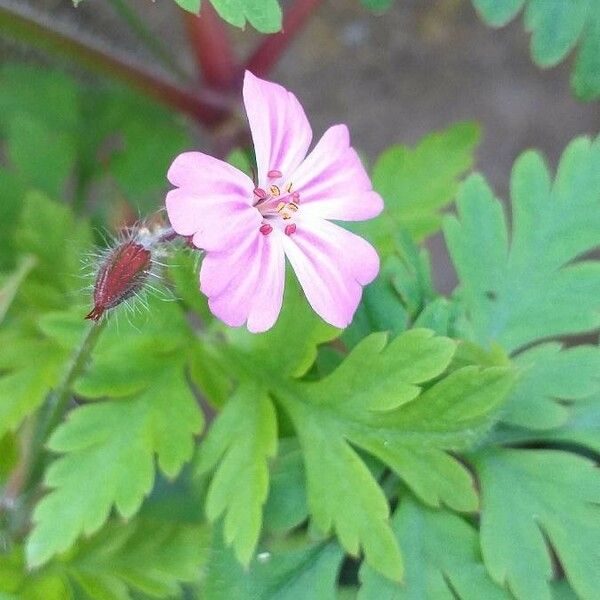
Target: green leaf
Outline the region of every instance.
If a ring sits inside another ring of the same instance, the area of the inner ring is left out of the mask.
[[[586,400],[580,400],[570,411],[569,418],[562,426],[555,429],[544,431],[529,437],[537,441],[566,443],[571,444],[575,444],[589,449],[600,455],[600,397],[596,394],[595,396]]]
[[[366,8],[376,13],[384,12],[390,8],[394,0],[361,0],[361,4]]]
[[[27,337],[19,331],[15,338],[12,331],[6,331],[0,338],[0,344],[11,344],[10,348],[0,351],[0,407],[0,436],[17,429],[26,417],[40,407],[51,389],[59,383],[70,353],[46,340],[34,337]]]
[[[449,249],[460,279],[459,298],[468,315],[469,324],[459,333],[485,347],[495,340],[508,351],[514,351],[539,339],[594,330],[600,325],[600,262],[591,260],[573,261],[597,245],[600,226],[600,140],[593,142],[585,138],[578,138],[570,144],[563,154],[554,184],[540,154],[526,151],[518,160],[513,169],[511,184],[513,213],[513,230],[511,244],[502,208],[481,176],[475,174],[462,187],[457,204],[459,217],[447,217],[444,228]]]
[[[236,556],[241,563],[248,565],[258,542],[262,523],[262,508],[267,498],[269,477],[267,460],[276,454],[277,442],[277,421],[274,408],[264,389],[257,382],[241,384],[211,428],[199,451],[198,474],[206,473],[219,464],[210,484],[206,501],[206,513],[210,521],[214,522],[224,513],[224,535],[226,543],[233,546]]]
[[[130,592],[134,590],[157,598],[178,597],[181,593],[180,583],[194,582],[207,555],[208,537],[203,527],[170,522],[163,522],[144,519],[138,519],[126,524],[110,522],[96,535],[80,543],[74,552],[64,558],[59,564],[72,582],[78,585],[91,599],[131,600]]]
[[[600,558],[600,475],[594,462],[566,452],[549,450],[505,450],[484,452],[474,460],[482,491],[481,541],[485,564],[492,577],[500,584],[507,584],[519,600],[547,600],[551,598],[549,582],[553,575],[551,556],[547,544],[551,544],[574,590],[583,600],[594,600],[600,587],[600,576],[595,566]]]
[[[296,438],[284,438],[279,440],[278,455],[272,463],[270,471],[270,484],[269,495],[264,508],[264,529],[276,535],[281,535],[298,526],[308,518],[308,510],[305,485],[305,475],[301,449]]]
[[[45,483],[52,490],[37,505],[33,518],[35,527],[27,542],[27,562],[33,566],[43,564],[53,555],[69,548],[81,533],[89,535],[99,529],[108,517],[113,504],[124,518],[128,518],[137,512],[143,499],[151,490],[154,480],[154,459],[155,453],[160,470],[168,476],[173,478],[193,453],[193,436],[202,429],[202,416],[184,378],[182,365],[170,360],[163,368],[154,372],[151,383],[136,396],[78,408],[71,413],[66,421],[53,434],[48,444],[49,449],[64,454],[54,462],[46,472]]]
[[[410,320],[414,320],[418,315],[434,297],[430,260],[427,250],[420,248],[405,232],[399,231],[394,236],[395,244],[394,253],[386,259],[376,280],[364,288],[363,297],[352,323],[342,334],[343,341],[351,348],[368,334],[377,331],[387,331],[394,335],[399,333],[407,328]]]
[[[361,567],[360,578],[363,584],[358,597],[359,600],[379,600],[385,598],[397,600],[445,599],[476,600],[508,600],[510,596],[491,580],[482,562],[477,531],[463,519],[445,510],[432,510],[423,506],[407,495],[403,497],[393,517],[392,526],[406,561],[406,577],[403,585],[388,580],[366,565]]]
[[[25,193],[25,186],[20,177],[16,174],[6,169],[0,167],[0,196],[3,200],[0,203],[0,270],[9,270],[14,268],[16,264],[17,254],[15,242],[15,225],[19,220]]]
[[[496,27],[500,27],[505,25],[513,19],[520,11],[524,4],[525,0],[473,0],[474,5],[481,17],[490,25]]]
[[[573,73],[572,72],[571,84],[577,96],[586,101],[597,99],[600,94],[600,5],[597,3],[591,3],[590,8],[591,13],[585,29],[585,35],[582,41]]]
[[[334,528],[344,549],[355,555],[363,547],[367,563],[390,578],[399,579],[401,574],[398,550],[387,523],[388,509],[387,500],[368,469],[348,442],[381,460],[406,481],[424,501],[436,506],[443,502],[460,510],[474,510],[478,504],[469,473],[443,450],[467,448],[481,431],[490,426],[491,415],[507,394],[512,379],[505,369],[481,369],[469,367],[456,371],[421,393],[420,385],[442,374],[451,360],[455,346],[450,339],[433,337],[427,330],[412,330],[399,336],[387,346],[385,334],[374,334],[362,341],[333,373],[320,382],[292,383],[275,389],[276,397],[291,416],[302,447],[306,472],[310,513],[317,528],[325,533]]]
[[[414,149],[399,144],[388,149],[378,158],[373,170],[373,186],[383,197],[385,204],[384,213],[379,218],[360,225],[359,230],[366,235],[384,255],[391,253],[394,247],[394,234],[400,228],[405,229],[417,240],[422,240],[439,229],[442,221],[441,210],[455,198],[460,177],[473,165],[474,154],[480,135],[478,126],[473,123],[458,123],[443,131],[430,134],[421,140]]]
[[[224,20],[233,25],[239,27],[244,28],[247,20],[255,29],[262,33],[275,33],[281,30],[282,22],[282,12],[277,0],[210,0],[217,12]]]
[[[27,304],[36,308],[65,310],[65,306],[72,305],[79,295],[84,282],[81,276],[81,265],[92,245],[89,223],[75,219],[71,210],[63,204],[52,201],[40,193],[30,192],[25,196],[20,220],[15,237],[18,249],[25,254],[32,255],[36,260],[36,265],[22,287],[22,293]]]
[[[21,285],[36,264],[36,259],[30,255],[22,257],[13,273],[0,281],[0,324],[2,323]]]
[[[524,18],[526,29],[532,33],[531,44],[531,53],[535,63],[544,68],[556,65],[580,42],[580,47],[572,80],[573,89],[581,99],[591,100],[600,96],[600,77],[598,67],[600,63],[600,4],[594,0],[472,0],[482,19],[492,26],[499,27],[504,26],[516,16],[524,5],[526,6]]]
[[[284,376],[288,375],[299,377],[305,374],[314,362],[317,355],[317,346],[336,337],[339,330],[327,324],[316,315],[300,291],[297,283],[289,276],[286,284],[282,311],[275,326],[267,332],[259,334],[250,333],[244,328],[222,328],[235,351],[242,352],[248,364],[246,368],[232,356],[233,370],[238,369],[240,376],[254,379],[257,372],[272,371]]]
[[[593,346],[580,346],[565,350],[558,343],[550,343],[537,346],[519,354],[513,363],[523,371],[506,405],[503,420],[513,425],[537,429],[550,429],[564,424],[569,417],[570,409],[561,401],[583,399],[600,390],[600,350]]]
[[[41,121],[36,120],[28,115],[18,115],[9,123],[9,130],[7,135],[8,157],[12,165],[29,187],[38,189],[57,199],[61,198],[75,161],[76,147],[73,137],[61,132],[57,133],[52,131]]]
[[[199,14],[201,2],[200,0],[174,0],[178,5],[185,10],[194,14]]]
[[[232,552],[223,546],[220,536],[215,535],[206,572],[200,587],[199,598],[209,598],[213,600],[303,600],[309,596],[319,600],[335,600],[337,572],[340,568],[343,554],[338,545],[333,542],[311,542],[301,539],[289,538],[284,542],[261,551],[257,558],[253,560],[248,569],[243,569],[235,559]]]

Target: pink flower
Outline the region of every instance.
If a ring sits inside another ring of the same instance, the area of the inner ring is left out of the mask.
[[[229,164],[199,152],[185,152],[175,159],[168,172],[168,179],[176,188],[168,193],[166,203],[169,219],[177,234],[192,237],[193,245],[206,251],[200,271],[200,289],[208,298],[211,311],[228,325],[240,326],[246,323],[251,332],[261,332],[273,327],[281,309],[285,277],[285,256],[289,260],[311,306],[328,323],[343,329],[351,322],[361,298],[362,288],[376,277],[379,269],[379,258],[373,247],[362,238],[334,224],[329,220],[358,221],[373,218],[381,212],[383,205],[349,140],[349,134],[346,125],[336,125],[328,129],[309,154],[312,131],[302,107],[295,96],[279,85],[262,80],[246,71],[243,95],[254,145],[258,170],[256,186],[249,177]]]

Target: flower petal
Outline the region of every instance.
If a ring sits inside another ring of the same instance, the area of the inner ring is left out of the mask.
[[[209,296],[209,307],[214,314],[230,326],[241,326],[247,321],[248,329],[253,332],[261,332],[271,328],[277,319],[281,309],[285,276],[285,260],[280,236],[275,232],[267,236],[259,234],[246,245],[231,252],[221,253],[209,253],[204,257],[200,273],[201,290]]]
[[[282,307],[285,279],[285,257],[283,249],[282,234],[275,229],[272,234],[263,237],[263,247],[259,279],[248,317],[247,326],[250,331],[256,333],[265,331],[271,328],[277,320]]]
[[[379,258],[370,244],[361,238],[335,225],[320,219],[301,218],[297,220],[297,228],[295,234],[284,237],[284,250],[313,309],[327,322],[337,327],[343,328],[350,324],[360,301],[363,285],[373,280],[379,269]]]
[[[238,245],[259,229],[262,218],[259,212],[238,196],[207,195],[185,188],[178,188],[168,193],[166,199],[167,212],[173,229],[180,235],[193,236],[192,241],[196,247],[212,251],[223,251]]]
[[[300,194],[301,204],[303,213],[329,219],[353,221],[369,219],[378,215],[383,210],[383,202],[379,194],[373,191],[371,182],[356,152],[350,145],[349,131],[345,125],[337,125],[328,129],[311,152],[291,177],[294,187]]]
[[[246,70],[244,81],[243,95],[256,155],[259,182],[264,186],[267,181],[267,173],[271,170],[277,170],[286,175],[294,171],[305,157],[312,139],[312,131],[302,107],[295,96],[280,85],[262,80]]]
[[[262,248],[259,233],[247,247],[239,263],[232,263],[225,254],[221,254],[212,256],[216,263],[214,270],[219,271],[229,278],[221,292],[215,296],[209,296],[209,308],[216,316],[230,326],[239,327],[246,322],[256,288],[258,284],[258,278],[261,262],[261,257],[259,253]],[[207,281],[209,271],[205,267],[205,262],[211,258],[210,252],[204,259],[200,274],[201,290],[205,290],[215,284]]]
[[[177,156],[171,165],[167,174],[167,178],[172,185],[193,191],[202,196],[206,195],[210,198],[217,196],[235,196],[251,205],[254,201],[252,193],[254,188],[252,180],[243,172],[225,162],[208,155],[198,152],[186,152]]]

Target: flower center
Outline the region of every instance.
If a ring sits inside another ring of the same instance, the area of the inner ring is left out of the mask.
[[[272,181],[282,179],[282,173],[278,170],[270,170],[267,175],[271,182],[267,189],[257,187],[254,191],[254,207],[261,213],[263,220],[259,230],[264,236],[272,233],[274,225],[283,228],[285,235],[292,235],[296,230],[296,224],[291,222],[300,205],[300,194],[293,190],[293,186],[292,181],[283,186],[281,186]]]

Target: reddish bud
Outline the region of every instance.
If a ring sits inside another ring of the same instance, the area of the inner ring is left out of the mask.
[[[151,267],[151,252],[139,243],[130,240],[121,244],[112,250],[106,258],[98,273],[93,293],[94,307],[84,318],[96,321],[100,319],[106,310],[113,308],[132,296],[142,288],[146,281]]]
[[[282,176],[282,172],[278,170],[270,170],[267,175],[270,178],[274,179],[281,178]]]
[[[261,200],[263,200],[267,198],[267,192],[263,189],[258,187],[254,189],[254,195]]]
[[[286,235],[290,236],[291,235],[296,232],[296,224],[292,224],[294,223],[291,224],[286,226],[284,231]]]
[[[273,230],[271,225],[264,223],[259,229],[260,233],[264,234],[262,235],[267,235],[271,233],[272,231]]]
[[[299,205],[300,202],[300,194],[296,191],[291,194],[292,201]]]

